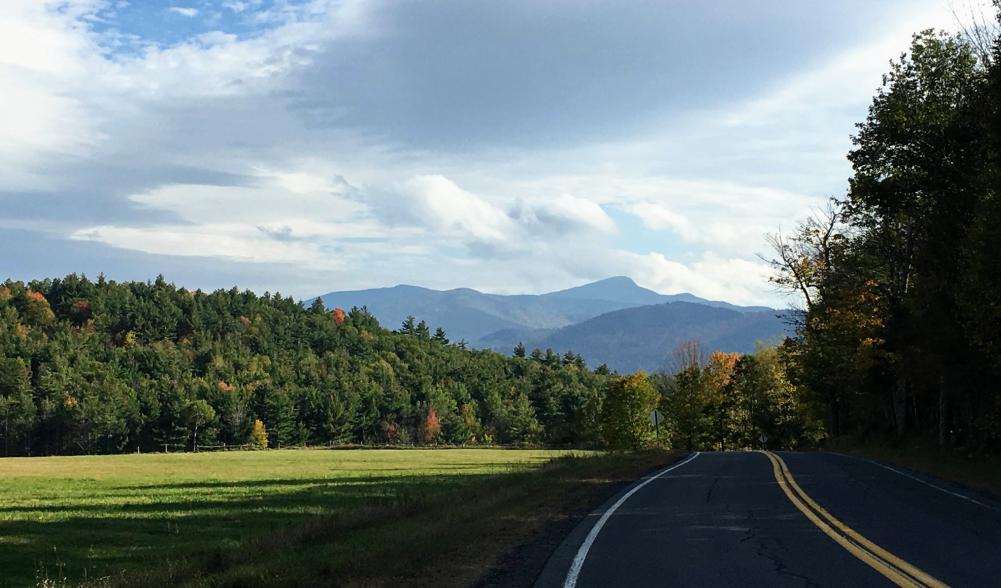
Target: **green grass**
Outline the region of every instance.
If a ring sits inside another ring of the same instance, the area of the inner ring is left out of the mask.
[[[454,500],[490,500],[491,491],[508,485],[525,491],[538,476],[542,465],[567,452],[538,450],[453,449],[445,450],[281,450],[250,452],[25,458],[0,458],[0,586],[33,586],[43,577],[72,583],[106,577],[123,582],[214,584],[252,585],[261,580],[307,573],[335,575],[395,536],[420,536],[420,526],[433,527],[434,523],[420,521],[422,511],[456,505]],[[317,569],[318,547],[335,544]],[[248,552],[270,553],[266,563]],[[348,577],[326,582],[340,585]],[[242,584],[232,578],[252,578]]]

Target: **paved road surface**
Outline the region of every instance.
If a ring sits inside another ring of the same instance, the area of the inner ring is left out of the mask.
[[[700,453],[656,477],[644,479],[617,496],[582,523],[553,555],[538,581],[538,586],[612,587],[621,586],[1001,586],[1001,504],[940,482],[888,468],[879,464],[837,454],[732,452],[728,453]]]

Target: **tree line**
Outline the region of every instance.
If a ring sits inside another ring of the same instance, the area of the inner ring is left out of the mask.
[[[288,297],[232,289],[208,293],[178,288],[161,278],[152,283],[97,280],[72,275],[27,283],[8,280],[0,288],[0,430],[5,454],[105,453],[218,444],[260,444],[263,436],[271,447],[324,443],[437,444],[499,443],[596,444],[591,428],[580,421],[581,407],[602,392],[611,374],[606,370],[589,371],[579,355],[538,352],[526,357],[506,357],[498,353],[465,349],[463,343],[452,343],[440,329],[432,333],[425,323],[409,320],[397,331],[384,330],[366,309],[326,309],[318,300],[309,307]]]
[[[781,447],[790,437],[771,428],[771,406],[793,390],[780,377],[775,349],[745,357],[727,356],[726,367],[694,357],[678,376],[639,373],[623,377],[601,366],[591,371],[579,354],[515,348],[511,356],[485,350],[466,349],[463,342],[451,342],[445,332],[409,317],[395,332],[384,328],[363,308],[329,310],[318,300],[308,306],[291,298],[234,289],[208,293],[178,288],[161,277],[153,282],[117,282],[73,275],[25,283],[8,280],[0,287],[0,434],[4,455],[100,453],[193,449],[213,445],[264,447],[329,444],[537,444],[585,447],[637,447],[657,443],[691,447],[709,445],[727,448],[755,445],[762,429]],[[648,414],[656,407],[670,415],[662,428],[651,427]],[[713,432],[720,422],[728,423],[724,433]],[[728,400],[754,394],[755,401]],[[707,414],[692,418],[693,409]]]
[[[976,450],[1001,450],[1001,202],[1001,51],[996,27],[979,27],[956,36],[928,31],[915,35],[909,51],[892,64],[863,121],[858,126],[848,158],[853,170],[845,197],[832,199],[829,208],[800,224],[791,235],[772,235],[776,284],[798,294],[804,305],[795,336],[780,350],[789,360],[789,381],[807,391],[831,435],[856,435],[883,438],[924,437],[944,446],[960,446]]]

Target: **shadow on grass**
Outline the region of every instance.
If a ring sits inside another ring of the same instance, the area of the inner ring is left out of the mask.
[[[374,509],[391,510],[403,504],[413,504],[484,476],[475,474],[468,476],[404,475],[246,481],[166,484],[136,487],[134,494],[96,494],[95,499],[114,498],[115,504],[24,505],[0,507],[0,588],[34,585],[42,569],[46,576],[76,581],[162,564],[164,554],[185,558],[202,551],[234,546],[250,537],[282,531],[325,515]],[[57,520],[34,520],[27,514],[58,515]],[[214,495],[221,490],[238,490]],[[130,503],[129,496],[141,499]],[[117,503],[124,495],[127,502]]]
[[[362,585],[467,586],[480,581],[512,547],[523,543],[543,525],[578,509],[595,507],[614,489],[672,458],[663,453],[557,459],[534,470],[499,474],[358,476],[327,479],[277,481],[184,483],[159,485],[167,500],[156,504],[132,503],[103,509],[89,507],[79,515],[52,522],[1,521],[0,537],[13,537],[0,548],[0,570],[9,570],[6,586],[33,585],[41,563],[49,577],[100,587],[185,586],[213,587]],[[212,491],[236,489],[244,494],[213,500]],[[176,500],[176,492],[192,494],[192,500]],[[532,570],[524,573],[530,586]]]

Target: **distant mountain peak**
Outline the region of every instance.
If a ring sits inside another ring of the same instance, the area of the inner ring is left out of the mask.
[[[627,276],[613,276],[592,282],[587,285],[596,285],[600,284],[617,285],[639,287],[633,279]]]
[[[565,299],[613,300],[637,304],[652,304],[658,302],[661,296],[656,292],[639,286],[631,278],[624,276],[614,276],[608,278],[544,295],[547,297]]]

